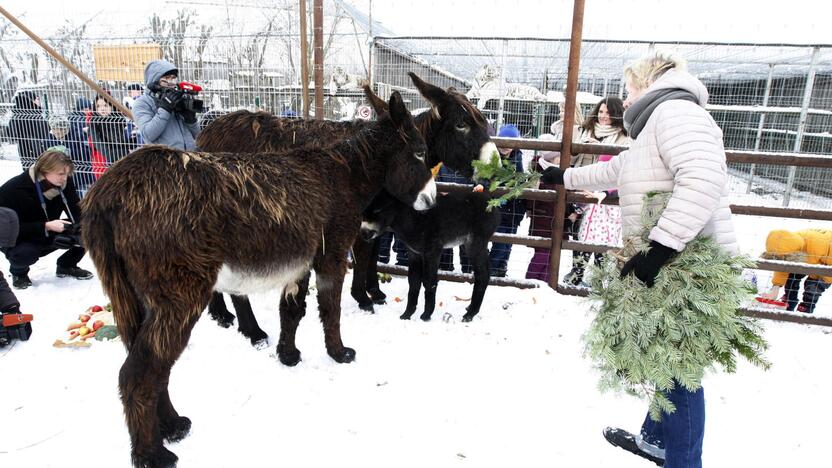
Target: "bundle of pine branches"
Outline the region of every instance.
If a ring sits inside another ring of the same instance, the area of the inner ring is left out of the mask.
[[[539,172],[517,172],[513,163],[505,159],[502,159],[498,153],[494,152],[489,163],[484,163],[480,161],[473,161],[472,164],[475,170],[477,179],[488,183],[488,188],[489,192],[493,192],[500,188],[508,189],[508,192],[499,197],[493,199],[488,202],[487,207],[488,211],[505,203],[507,201],[519,197],[522,193],[524,189],[536,188],[541,175]]]
[[[726,252],[710,237],[698,236],[661,268],[653,287],[649,288],[632,274],[620,279],[620,272],[623,262],[649,247],[648,233],[656,224],[669,199],[669,193],[646,194],[641,224],[646,227],[639,237],[627,240],[623,249],[618,254],[606,255],[603,264],[589,267],[592,309],[597,314],[585,336],[586,352],[601,375],[601,390],[621,390],[650,400],[650,415],[655,420],[660,420],[662,411],[670,413],[676,410],[664,393],[673,389],[676,382],[690,391],[698,390],[705,371],[719,365],[729,373],[735,372],[737,353],[756,365],[767,369],[770,365],[762,355],[768,344],[761,336],[761,327],[755,320],[738,315],[737,308],[748,301],[755,292],[753,285],[741,278],[742,269],[754,266],[748,256],[734,256]]]

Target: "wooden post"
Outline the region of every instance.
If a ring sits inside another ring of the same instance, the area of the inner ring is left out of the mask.
[[[300,41],[301,55],[301,90],[303,114],[303,119],[309,119],[309,100],[308,87],[309,83],[308,66],[308,37],[306,11],[306,0],[299,0],[300,32],[301,37]]]
[[[132,112],[125,107],[122,103],[109,94],[101,87],[68,61],[38,36],[24,25],[0,5],[0,13],[1,13],[45,50],[50,55],[110,103],[118,110],[132,121],[133,119]]]
[[[324,116],[323,97],[323,76],[324,72],[323,57],[323,0],[314,0],[313,13],[314,68],[315,96],[315,120],[323,120]]]
[[[577,91],[584,10],[584,0],[574,0],[568,69],[567,86],[565,100],[565,111],[562,142],[561,147],[560,168],[565,169],[569,167],[572,154],[572,143]],[[559,275],[559,267],[561,256],[562,240],[564,228],[564,218],[566,203],[566,190],[560,185],[557,190],[557,198],[552,223],[552,240],[550,254],[550,263],[549,267],[550,275],[549,285],[553,288],[557,288]]]

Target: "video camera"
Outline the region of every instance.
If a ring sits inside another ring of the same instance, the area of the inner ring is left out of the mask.
[[[181,96],[178,100],[174,111],[189,111],[197,113],[201,113],[205,112],[205,109],[203,100],[195,98],[201,90],[202,92],[202,87],[196,84],[182,81],[177,84],[177,89],[181,92]]]
[[[168,101],[175,102],[173,112],[185,112],[204,113],[206,110],[203,100],[196,98],[197,94],[202,91],[202,86],[184,81],[177,83],[176,88],[163,88],[157,84],[152,85],[150,88],[157,98],[171,94]]]
[[[59,233],[54,237],[53,244],[60,249],[69,249],[75,247],[81,247],[81,226],[78,224],[66,224],[63,231]]]

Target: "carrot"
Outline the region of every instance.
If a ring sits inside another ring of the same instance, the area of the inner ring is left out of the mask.
[[[82,340],[86,340],[95,336],[96,332],[95,331],[91,331],[85,335],[81,337]]]
[[[75,322],[77,323],[73,323],[68,326],[67,331],[69,331],[77,329],[84,325],[82,322]]]

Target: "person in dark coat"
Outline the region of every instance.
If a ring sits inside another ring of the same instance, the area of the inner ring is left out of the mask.
[[[525,199],[515,198],[504,203],[500,208],[502,215],[502,220],[496,232],[500,233],[515,234],[525,215]],[[503,243],[492,243],[490,254],[491,277],[506,277],[507,265],[513,244]],[[520,149],[498,148],[502,158],[507,159],[515,168],[516,172],[523,172],[522,159],[522,153]],[[498,137],[505,138],[520,138],[520,133],[514,124],[506,124],[499,129]]]
[[[28,276],[29,268],[41,258],[60,248],[67,248],[66,252],[57,259],[56,276],[61,277],[72,277],[78,279],[92,279],[92,273],[76,266],[85,254],[76,235],[72,236],[71,228],[80,222],[79,198],[72,177],[75,166],[68,154],[50,148],[42,154],[34,165],[19,175],[10,179],[0,187],[0,206],[12,209],[18,215],[20,227],[15,246],[0,248],[9,261],[15,289],[25,289],[33,284]],[[66,214],[69,220],[61,219],[62,214]]]
[[[93,145],[93,151],[97,151],[103,157],[103,161],[93,161],[93,171],[98,178],[110,166],[131,152],[132,146],[126,135],[127,122],[123,114],[114,110],[109,102],[103,96],[97,96],[94,103],[94,112],[90,120],[89,131]]]
[[[32,165],[45,148],[50,136],[50,128],[44,116],[39,97],[35,91],[27,90],[18,93],[15,97],[8,129],[10,138],[17,142],[21,164],[24,170]]]
[[[9,248],[15,245],[19,230],[19,222],[16,214],[12,209],[0,207],[0,248]],[[0,275],[0,316],[10,314],[20,314],[20,303],[7,282],[4,275]],[[0,320],[0,349],[6,346],[14,339],[27,340],[31,334],[32,330],[31,323],[28,322],[13,326],[5,327],[1,318]]]
[[[74,110],[69,115],[69,133],[66,139],[67,145],[72,159],[75,164],[75,171],[73,178],[80,196],[84,194],[88,188],[95,180],[92,171],[90,138],[88,134],[88,121],[91,120],[92,112],[92,104],[90,100],[85,97],[77,98]]]

